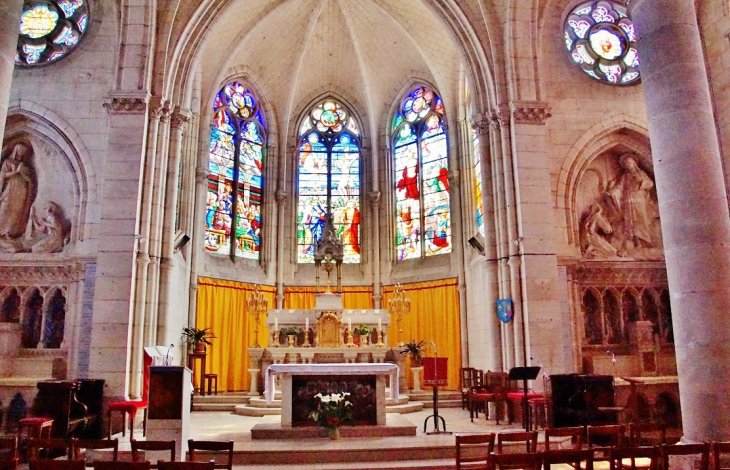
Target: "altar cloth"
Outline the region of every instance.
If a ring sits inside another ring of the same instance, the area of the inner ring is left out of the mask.
[[[399,388],[398,379],[399,369],[396,364],[388,363],[361,363],[351,364],[330,363],[326,364],[273,364],[269,366],[266,371],[265,389],[264,394],[267,405],[272,403],[275,390],[275,375],[321,375],[325,376],[340,375],[390,375],[390,398],[397,403],[399,399]]]

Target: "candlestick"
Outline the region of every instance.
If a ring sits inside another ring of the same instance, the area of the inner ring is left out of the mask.
[[[274,330],[277,331],[279,330],[278,325],[278,317],[276,317],[275,320],[275,325]]]
[[[352,331],[352,327],[351,318],[348,318],[348,329],[351,333]]]
[[[305,323],[305,330],[309,331],[309,318],[306,318]]]

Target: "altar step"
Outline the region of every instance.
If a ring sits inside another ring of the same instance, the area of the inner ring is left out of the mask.
[[[192,411],[226,411],[233,412],[236,406],[247,404],[252,397],[246,394],[248,392],[227,392],[216,395],[206,395],[202,396],[194,394],[193,401]]]
[[[248,403],[234,406],[233,413],[244,416],[260,417],[274,415],[281,415],[281,399],[274,400],[268,405],[263,397],[251,397]],[[421,411],[426,406],[423,402],[411,400],[408,395],[400,395],[398,402],[396,403],[389,399],[386,399],[386,413],[406,414]],[[227,409],[221,411],[227,411]]]
[[[439,390],[438,395],[439,399],[438,404],[439,408],[461,408],[461,391],[451,391]],[[410,396],[411,400],[423,402],[425,408],[433,408],[433,391],[423,391],[417,392],[409,389],[406,393]]]

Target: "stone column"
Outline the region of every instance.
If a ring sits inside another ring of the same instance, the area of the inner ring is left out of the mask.
[[[719,146],[694,2],[690,0],[633,0],[629,7],[636,29],[644,96],[649,125],[671,303],[684,435],[687,442],[730,440],[730,376],[727,372],[730,354],[730,221]]]
[[[490,120],[484,116],[477,116],[471,124],[474,133],[478,136],[479,147],[481,158],[481,178],[484,233],[485,246],[484,250],[486,269],[486,297],[488,302],[486,315],[480,311],[470,315],[470,325],[477,321],[484,322],[484,334],[478,338],[470,339],[469,343],[477,340],[486,342],[487,346],[486,369],[491,370],[499,370],[502,364],[500,352],[501,348],[501,340],[499,320],[496,314],[496,302],[499,298],[499,284],[496,230],[495,203],[493,178],[493,168],[490,149]],[[482,325],[478,324],[476,329],[482,329]]]
[[[0,5],[0,143],[4,142],[4,131],[12,81],[15,62],[15,53],[18,41],[20,17],[22,12],[23,0],[4,0]]]
[[[381,309],[382,291],[380,271],[380,223],[379,206],[381,195],[381,191],[372,191],[368,193],[371,206],[373,218],[372,219],[373,235],[372,239],[373,243],[373,294],[374,308]]]
[[[286,190],[279,190],[276,192],[277,214],[277,264],[276,281],[277,285],[276,302],[276,308],[279,309],[283,308],[284,294],[284,287],[283,283],[284,277],[284,242],[285,232],[284,228],[285,220],[285,209],[289,194]],[[296,240],[291,244],[296,247]]]
[[[171,117],[170,149],[165,192],[165,197],[163,223],[160,280],[159,312],[157,326],[157,341],[164,340],[164,344],[171,342],[170,333],[170,305],[172,298],[172,271],[174,267],[174,253],[175,221],[178,210],[178,186],[184,129],[190,119],[190,112],[177,106]]]
[[[197,166],[195,172],[195,201],[193,215],[193,227],[191,239],[191,264],[189,296],[188,315],[188,325],[195,325],[197,306],[197,296],[198,286],[197,282],[200,259],[204,254],[204,242],[205,222],[207,191],[207,185],[209,172],[205,166]]]

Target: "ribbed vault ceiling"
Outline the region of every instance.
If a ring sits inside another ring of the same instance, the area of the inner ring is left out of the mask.
[[[330,92],[338,94],[357,107],[356,112],[364,119],[363,126],[373,126],[367,134],[376,136],[392,104],[413,80],[424,80],[434,84],[443,97],[448,113],[456,113],[461,56],[453,36],[425,4],[417,0],[232,0],[213,24],[200,50],[203,98],[209,100],[221,85],[221,81],[234,70],[244,70],[256,83],[274,110],[279,130],[285,135],[293,132],[288,125],[314,97]]]

